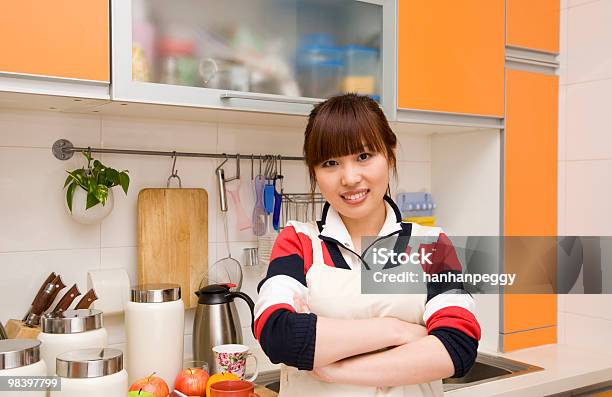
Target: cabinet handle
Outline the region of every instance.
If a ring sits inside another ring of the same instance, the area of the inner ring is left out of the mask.
[[[273,95],[258,94],[248,93],[231,93],[228,92],[219,94],[222,100],[236,99],[240,99],[257,100],[266,101],[298,104],[315,105],[326,100],[324,99],[296,97]]]

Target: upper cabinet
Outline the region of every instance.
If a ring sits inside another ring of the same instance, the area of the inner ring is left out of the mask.
[[[0,72],[9,75],[31,75],[102,82],[108,83],[110,79],[109,40],[109,4],[107,0],[68,0],[54,1],[20,0],[3,2],[0,20]]]
[[[560,0],[540,0],[536,1],[524,0],[507,0],[507,44],[511,46],[537,50],[552,53],[559,53],[560,8]]]
[[[221,2],[214,0],[112,0],[113,81],[112,98],[118,100],[204,107],[287,113],[308,113],[315,102],[345,92],[356,92],[373,97],[384,106],[393,107],[393,81],[387,81],[394,73],[383,74],[383,64],[392,64],[394,41],[394,2],[386,0],[228,0]]]
[[[500,117],[504,116],[504,50],[505,44],[504,11],[505,5],[503,0],[471,0],[457,1],[435,0],[398,0],[398,67],[397,72],[398,108]]]

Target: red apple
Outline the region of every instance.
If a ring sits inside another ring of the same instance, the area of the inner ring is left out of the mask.
[[[188,396],[206,396],[206,387],[209,375],[206,371],[200,368],[189,368],[181,371],[177,376],[175,380],[175,389]]]
[[[167,385],[163,379],[159,377],[154,376],[155,374],[149,376],[138,380],[131,385],[129,391],[140,391],[140,390],[151,393],[156,397],[167,397],[169,393],[169,389]]]

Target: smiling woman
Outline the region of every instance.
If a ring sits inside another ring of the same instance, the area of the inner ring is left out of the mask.
[[[396,171],[395,151],[397,140],[378,104],[368,97],[348,94],[332,98],[316,106],[311,113],[305,132],[304,153],[313,192],[317,186],[326,200],[321,219],[315,223],[289,221],[275,242],[267,274],[258,287],[259,295],[255,310],[255,336],[272,362],[282,363],[280,396],[442,396],[441,378],[464,375],[474,363],[481,330],[475,317],[473,300],[460,282],[427,283],[427,294],[364,294],[361,290],[361,268],[369,269],[365,259],[373,244],[362,250],[362,237],[377,236],[375,241],[388,243],[403,253],[420,252],[432,260],[423,266],[426,273],[461,273],[461,268],[451,242],[441,229],[403,222],[399,210],[388,194],[390,174]],[[410,236],[427,236],[433,243],[410,247]]]

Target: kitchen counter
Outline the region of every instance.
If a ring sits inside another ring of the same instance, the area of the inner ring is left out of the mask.
[[[544,368],[544,370],[475,385],[445,392],[445,397],[462,397],[485,396],[508,397],[538,397],[556,394],[612,380],[612,356],[564,345],[547,345],[508,353],[482,351],[482,353],[503,357]],[[273,397],[277,394],[262,387],[255,391],[260,393],[261,397]]]
[[[612,380],[612,356],[564,345],[546,345],[508,353],[482,352],[542,367],[544,370],[454,390],[445,392],[445,397],[462,397],[485,396],[512,397],[517,396],[526,397],[531,396],[538,397],[550,395],[599,383]]]

